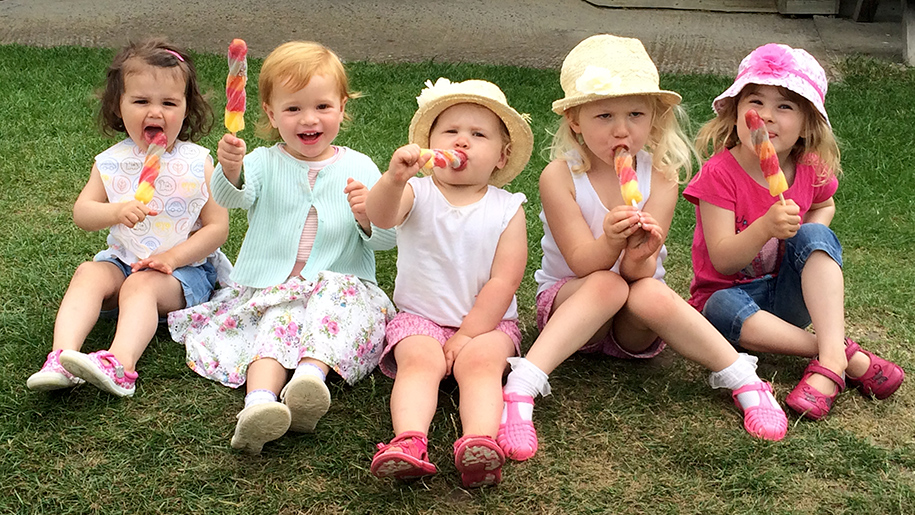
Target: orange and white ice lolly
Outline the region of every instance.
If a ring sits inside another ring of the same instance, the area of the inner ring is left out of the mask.
[[[228,62],[229,70],[226,82],[226,92],[227,102],[225,112],[225,125],[228,131],[234,135],[245,128],[244,115],[246,104],[246,94],[245,89],[247,78],[247,64],[246,60],[247,46],[243,39],[233,39],[228,50]]]
[[[425,169],[431,169],[434,167],[443,168],[450,165],[454,170],[459,171],[463,170],[466,166],[467,162],[467,156],[465,152],[456,149],[452,150],[432,149],[420,149],[420,159],[424,159],[431,154],[432,158],[422,166]]]
[[[784,174],[780,167],[777,154],[768,136],[768,131],[764,122],[755,110],[751,109],[745,113],[746,123],[750,131],[750,136],[754,149],[760,160],[760,165],[772,196],[779,196],[784,201],[782,193],[789,188]]]
[[[153,189],[161,167],[161,158],[164,154],[167,144],[167,140],[164,132],[158,132],[149,142],[148,148],[139,179],[139,184],[135,195],[135,199],[147,204],[152,200],[155,189]]]
[[[619,147],[616,151],[614,157],[614,164],[619,180],[623,200],[626,205],[637,206],[638,202],[642,201],[643,197],[638,187],[638,183],[635,171],[633,167],[633,158],[627,148]]]

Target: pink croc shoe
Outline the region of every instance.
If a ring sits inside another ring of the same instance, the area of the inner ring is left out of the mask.
[[[784,438],[788,425],[787,417],[780,406],[772,404],[766,392],[771,393],[772,389],[770,384],[764,381],[760,381],[748,384],[732,392],[733,399],[737,407],[744,411],[744,427],[751,435],[765,440],[778,441]],[[760,404],[744,410],[738,400],[737,395],[753,390],[759,393]]]
[[[802,378],[798,384],[788,395],[785,400],[787,405],[800,414],[813,420],[820,420],[828,414],[836,398],[845,388],[845,382],[843,378],[834,372],[820,365],[818,360],[814,358],[809,363],[805,370]],[[831,395],[823,394],[808,384],[807,380],[815,373],[822,375],[833,381],[836,385],[836,391]]]
[[[505,456],[501,448],[491,436],[465,435],[454,443],[454,463],[461,475],[463,485],[468,488],[495,485],[501,481],[501,469],[505,461]]]
[[[371,473],[380,478],[392,477],[403,480],[414,479],[437,473],[435,465],[428,461],[427,444],[428,446],[426,435],[418,431],[407,431],[397,435],[389,444],[377,443],[378,451],[374,456],[371,465]]]
[[[899,388],[905,377],[904,370],[898,365],[861,348],[857,343],[850,339],[846,338],[846,355],[849,360],[856,352],[860,351],[869,357],[870,363],[867,372],[856,378],[846,377],[847,383],[857,388],[865,397],[874,397],[881,400],[885,399],[891,395]]]
[[[533,397],[511,393],[504,393],[503,397],[505,404],[506,419],[500,424],[497,435],[497,441],[506,456],[513,460],[522,461],[529,459],[535,454],[538,448],[538,442],[536,433],[533,423],[522,418],[519,412],[519,403],[534,405]]]

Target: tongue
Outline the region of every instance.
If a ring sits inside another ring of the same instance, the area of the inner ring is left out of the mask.
[[[151,143],[157,139],[157,135],[161,135],[164,136],[164,132],[161,128],[153,127],[148,128],[144,129],[144,137],[147,143]],[[158,138],[161,140],[161,137]]]

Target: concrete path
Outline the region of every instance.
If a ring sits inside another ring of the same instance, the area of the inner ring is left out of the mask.
[[[222,53],[233,36],[247,40],[253,57],[262,57],[281,42],[294,39],[309,39],[323,42],[347,60],[383,62],[419,62],[432,59],[453,62],[478,62],[546,68],[558,67],[566,53],[581,40],[590,35],[603,32],[640,38],[662,72],[734,73],[741,58],[758,45],[775,41],[807,49],[829,67],[834,58],[859,53],[902,63],[902,30],[899,12],[878,13],[877,22],[866,24],[830,17],[787,18],[776,14],[737,14],[673,10],[601,8],[579,0],[154,0],[0,0],[0,44],[16,43],[40,46],[74,45],[97,47],[120,47],[127,39],[162,34],[195,51]]]

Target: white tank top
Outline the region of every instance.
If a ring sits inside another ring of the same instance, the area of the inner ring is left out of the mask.
[[[570,170],[580,159],[576,152],[567,159],[575,190],[575,199],[595,239],[603,235],[603,221],[609,210],[601,202],[586,173],[575,173]],[[541,267],[534,276],[538,284],[538,294],[550,288],[554,284],[565,277],[575,277],[575,273],[569,267],[557,246],[542,209],[540,215],[544,230],[544,235],[541,241],[543,255]],[[644,199],[637,205],[641,210],[650,197],[650,191],[652,167],[652,159],[650,154],[643,150],[636,153],[636,175],[639,189]],[[662,281],[665,273],[663,262],[667,256],[667,248],[663,245],[658,257],[654,278]],[[616,261],[611,270],[619,273],[620,259]]]
[[[399,310],[425,317],[442,326],[459,327],[472,308],[477,295],[490,277],[494,257],[502,232],[527,198],[521,193],[511,193],[490,185],[482,199],[470,205],[452,206],[435,185],[431,176],[409,179],[415,195],[412,209],[403,223],[397,227],[398,256],[394,295],[394,302]],[[514,297],[503,319],[514,320],[518,318],[516,299]]]
[[[190,233],[200,228],[199,214],[209,196],[205,178],[205,164],[212,161],[208,149],[190,142],[176,141],[172,151],[163,155],[161,168],[155,183],[155,192],[149,206],[157,215],[148,217],[131,229],[121,224],[111,226],[107,240],[110,252],[125,263],[134,263],[155,253],[161,253],[186,240]],[[145,155],[129,137],[96,156],[96,165],[99,171],[110,203],[120,202],[134,199]]]

